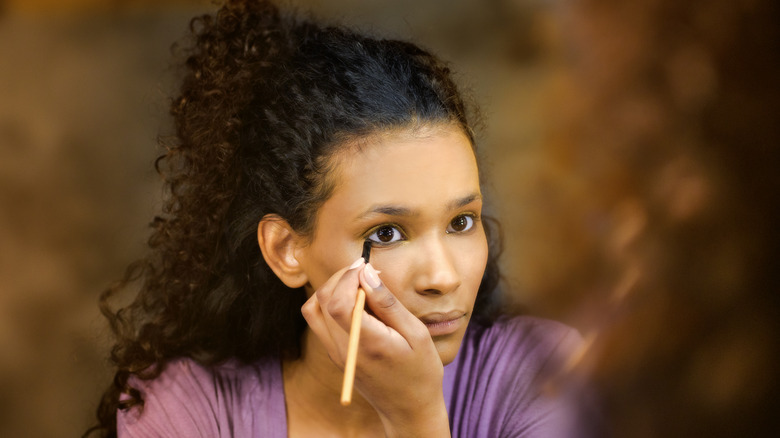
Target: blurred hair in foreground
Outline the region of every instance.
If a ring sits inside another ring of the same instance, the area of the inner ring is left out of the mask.
[[[777,144],[780,108],[780,50],[778,46],[778,4],[775,0],[725,1],[638,0],[629,2],[588,0],[568,3],[557,11],[561,30],[556,47],[562,73],[556,82],[556,107],[565,109],[549,139],[543,170],[544,218],[551,242],[566,242],[554,251],[562,257],[544,262],[562,275],[545,283],[540,292],[558,306],[571,309],[590,345],[573,369],[591,379],[604,407],[606,435],[641,437],[662,436],[757,436],[777,431],[778,351],[778,239],[779,181]]]

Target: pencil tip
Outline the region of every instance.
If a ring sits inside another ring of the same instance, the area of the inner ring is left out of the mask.
[[[362,257],[365,261],[365,263],[369,263],[370,253],[370,251],[372,247],[372,241],[368,239],[366,239],[363,244],[362,255]]]

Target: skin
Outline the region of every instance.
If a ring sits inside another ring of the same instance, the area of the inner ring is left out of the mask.
[[[309,325],[304,341],[304,353],[301,359],[283,364],[290,436],[450,436],[442,389],[443,366],[455,359],[466,329],[487,260],[487,241],[479,218],[482,207],[478,170],[471,144],[460,129],[445,124],[411,131],[403,130],[372,137],[369,141],[336,156],[336,189],[318,212],[313,236],[299,241],[293,253],[307,279],[306,288],[309,298],[301,310]],[[351,315],[359,285],[367,292],[366,303],[370,312],[364,311],[352,405],[343,408],[339,402]],[[374,244],[370,265],[353,264],[366,237],[379,241],[381,236],[393,242]],[[376,282],[375,269],[381,271]]]

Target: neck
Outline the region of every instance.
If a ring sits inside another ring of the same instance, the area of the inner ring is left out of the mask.
[[[284,362],[283,367],[284,389],[288,415],[288,436],[370,436],[375,435],[384,436],[381,420],[371,405],[356,391],[352,394],[352,403],[348,406],[341,406],[340,401],[343,372],[330,359],[324,347],[308,329],[304,336],[302,356],[299,360]]]

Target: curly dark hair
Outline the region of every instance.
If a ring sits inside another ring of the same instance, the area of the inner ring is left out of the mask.
[[[449,68],[433,55],[407,42],[367,38],[343,27],[327,27],[281,14],[269,1],[228,1],[216,14],[197,17],[191,22],[192,46],[186,53],[185,74],[180,92],[170,105],[176,133],[155,165],[169,190],[161,215],[153,218],[149,255],[129,266],[123,278],[101,296],[100,305],[116,338],[110,357],[117,371],[98,408],[99,425],[91,430],[105,436],[116,436],[116,410],[144,403],[138,391],[127,384],[131,374],[147,380],[158,376],[169,359],[186,356],[206,365],[233,358],[249,363],[268,356],[294,359],[300,356],[300,339],[306,325],[299,310],[306,298],[303,288],[291,292],[265,263],[256,239],[257,223],[266,214],[278,214],[303,236],[311,233],[319,206],[329,197],[333,188],[328,176],[330,159],[345,143],[382,131],[446,123],[461,128],[473,144],[472,116],[451,77]],[[495,220],[486,221],[490,255],[474,309],[474,320],[487,325],[497,316],[498,255],[501,251]],[[140,290],[132,303],[115,311],[109,304],[111,296],[140,282]]]

